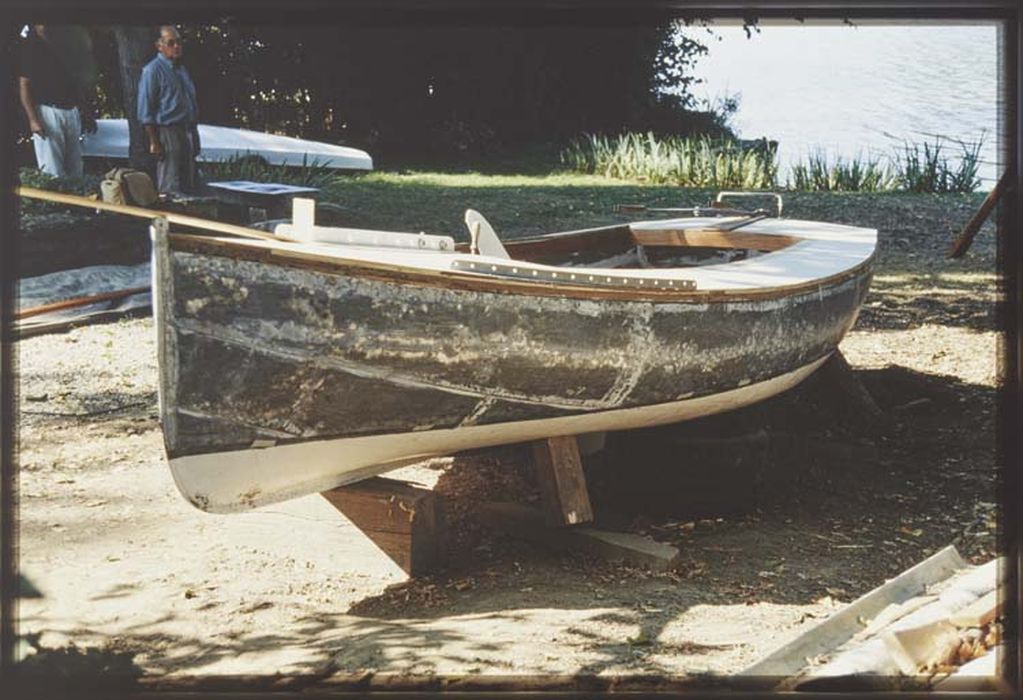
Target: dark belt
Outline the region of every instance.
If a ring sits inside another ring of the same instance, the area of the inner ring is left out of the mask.
[[[72,109],[77,106],[73,103],[40,103],[46,106],[59,109]]]

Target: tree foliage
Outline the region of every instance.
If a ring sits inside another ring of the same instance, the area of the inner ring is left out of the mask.
[[[699,42],[678,33],[674,24],[626,24],[619,26],[323,26],[319,27],[218,25],[181,28],[187,43],[184,58],[197,86],[202,121],[354,145],[370,150],[378,160],[421,155],[482,155],[524,143],[563,142],[581,133],[616,133],[627,130],[653,130],[660,133],[721,132],[721,121],[693,114],[693,63],[706,49]]]

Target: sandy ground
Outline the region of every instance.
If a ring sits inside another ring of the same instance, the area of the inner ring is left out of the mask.
[[[942,239],[929,248],[886,239],[873,293],[841,350],[892,418],[892,428],[881,436],[828,418],[807,429],[824,451],[796,453],[779,441],[769,455],[759,455],[741,487],[709,492],[700,506],[685,507],[693,490],[678,478],[652,476],[631,506],[609,497],[602,478],[593,478],[594,498],[602,522],[676,544],[683,551],[683,567],[662,575],[541,549],[483,530],[473,508],[484,499],[536,499],[524,451],[512,447],[468,457],[438,459],[391,474],[433,486],[450,501],[453,551],[441,572],[412,581],[324,499],[313,496],[239,515],[215,516],[193,509],[177,492],[165,461],[156,412],[155,341],[151,318],[134,319],[21,340],[16,347],[19,366],[20,568],[43,597],[20,600],[20,627],[37,659],[70,648],[102,651],[112,672],[156,678],[234,674],[489,676],[654,674],[699,677],[737,673],[845,604],[950,542],[976,564],[994,556],[994,395],[997,349],[992,232],[986,228],[966,263],[941,260]],[[793,433],[780,416],[814,404],[812,392],[737,417],[746,423],[770,414],[769,431]],[[642,474],[639,457],[613,472]],[[642,494],[660,491],[661,500],[644,501]]]
[[[700,585],[611,567],[595,576],[585,562],[563,563],[553,556],[527,551],[512,567],[516,575],[484,592],[454,586],[465,578],[504,578],[495,571],[465,571],[442,589],[455,609],[439,617],[426,606],[408,617],[352,615],[349,608],[406,579],[402,571],[320,496],[314,496],[236,516],[213,516],[194,509],[178,494],[163,456],[161,432],[155,422],[155,356],[151,320],[143,319],[28,340],[21,344],[22,394],[20,508],[21,566],[45,598],[21,601],[24,632],[45,631],[41,645],[111,645],[143,650],[134,660],[148,673],[262,674],[271,671],[373,670],[406,673],[557,673],[662,670],[678,674],[696,669],[728,673],[743,667],[837,605],[826,597],[803,604],[703,604]],[[673,619],[658,632],[663,648],[654,656],[628,642],[644,638],[643,613],[648,609],[673,612]],[[435,460],[428,465],[391,474],[430,485],[453,460]],[[111,400],[126,408],[74,421],[64,414],[87,413],[97,399],[106,411]]]

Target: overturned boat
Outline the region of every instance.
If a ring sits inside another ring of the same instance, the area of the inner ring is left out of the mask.
[[[475,448],[551,437],[665,424],[738,408],[771,397],[801,382],[830,356],[855,320],[871,279],[876,230],[741,212],[637,222],[501,242],[481,215],[467,212],[471,244],[456,244],[452,237],[316,226],[311,201],[296,200],[294,220],[261,239],[185,235],[154,226],[154,307],[159,336],[161,413],[167,454],[178,488],[198,508],[214,512],[236,511],[341,486],[425,458]]]
[[[222,162],[250,156],[259,157],[269,164],[301,167],[306,165],[329,169],[361,171],[373,169],[373,161],[368,153],[356,148],[237,128],[204,124],[198,124],[197,128],[202,149],[196,160],[200,162]],[[129,127],[126,119],[98,119],[96,133],[82,135],[83,157],[125,160],[129,158]]]

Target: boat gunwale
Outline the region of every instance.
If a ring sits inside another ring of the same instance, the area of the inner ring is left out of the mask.
[[[703,303],[718,301],[766,301],[818,290],[868,273],[877,254],[876,246],[861,262],[836,274],[792,284],[738,289],[701,289],[617,287],[596,287],[572,284],[562,281],[498,278],[461,270],[431,270],[373,261],[347,259],[301,250],[268,247],[257,241],[172,232],[168,236],[169,250],[174,251],[207,254],[228,258],[275,264],[367,279],[426,287],[436,287],[454,290],[590,300],[610,299],[624,301]],[[585,232],[570,232],[577,235]]]

